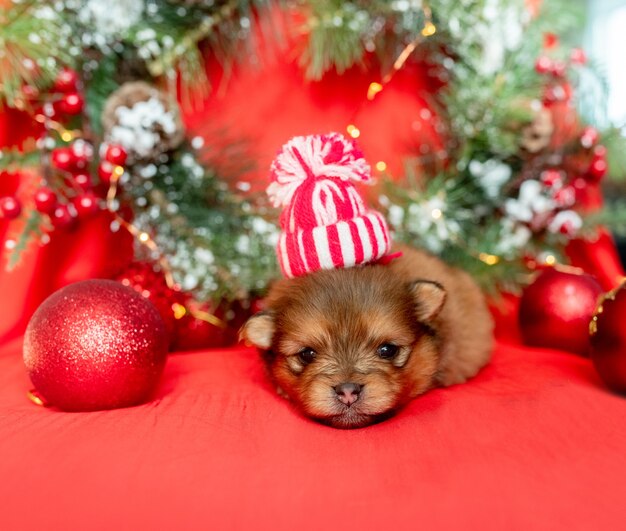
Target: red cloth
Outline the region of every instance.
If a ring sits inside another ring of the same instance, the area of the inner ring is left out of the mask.
[[[265,377],[259,355],[246,348],[171,356],[156,400],[135,408],[89,413],[63,413],[35,406],[25,398],[30,386],[21,361],[19,341],[0,352],[0,528],[25,530],[195,529],[318,530],[327,528],[369,530],[381,529],[582,530],[619,528],[626,518],[626,458],[624,453],[626,401],[604,390],[588,360],[564,353],[499,345],[492,363],[470,383],[430,392],[414,401],[396,417],[378,425],[354,431],[342,431],[320,425],[298,415],[285,400],[277,396]]]

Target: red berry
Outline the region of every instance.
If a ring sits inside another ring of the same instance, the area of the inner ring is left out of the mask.
[[[598,141],[599,137],[599,133],[595,128],[591,127],[586,127],[581,134],[580,139],[581,144],[584,148],[588,149],[594,146]]]
[[[553,65],[553,61],[549,57],[545,56],[540,56],[535,63],[535,70],[541,74],[545,74],[552,71]]]
[[[64,95],[61,100],[57,103],[57,107],[60,112],[65,114],[72,115],[77,115],[81,113],[83,109],[84,105],[84,101],[81,95],[77,93],[69,93]]]
[[[570,186],[561,189],[554,193],[553,197],[555,201],[559,207],[568,207],[573,205],[576,201],[576,193],[574,188]]]
[[[79,217],[87,217],[96,212],[99,208],[98,200],[94,194],[90,192],[86,193],[75,198],[74,197],[73,203]]]
[[[39,212],[46,214],[51,214],[54,210],[57,204],[57,197],[54,191],[47,187],[41,187],[34,193],[34,200],[36,208]]]
[[[562,184],[562,178],[561,174],[558,170],[551,169],[541,172],[541,181],[547,186],[551,188],[558,185]]]
[[[576,191],[583,191],[587,189],[588,185],[587,181],[583,178],[581,177],[577,177],[573,182],[573,186]]]
[[[559,39],[558,35],[555,34],[550,32],[548,32],[544,34],[544,48],[549,49],[556,48],[559,44]]]
[[[553,75],[557,77],[561,77],[565,76],[567,70],[567,66],[564,62],[560,61],[557,61],[553,62],[552,67],[550,71]]]
[[[599,144],[594,147],[593,152],[594,158],[605,158],[607,154],[607,148],[604,146]]]
[[[84,173],[78,173],[73,176],[73,181],[74,179],[75,184],[85,191],[92,189],[92,184],[91,175]]]
[[[21,213],[22,209],[21,204],[18,199],[12,196],[8,196],[0,198],[0,212],[4,218],[9,219],[14,219],[18,217]]]
[[[67,93],[76,91],[78,80],[78,76],[77,72],[69,68],[64,67],[58,74],[53,87],[57,92],[63,92]]]
[[[59,204],[54,210],[50,217],[52,223],[54,227],[59,229],[63,228],[67,228],[74,223],[74,219],[70,212],[66,204]]]
[[[571,221],[568,220],[563,223],[559,229],[559,233],[569,236],[573,236],[576,232],[576,228]]]
[[[102,182],[106,184],[110,183],[112,178],[114,167],[110,162],[106,161],[101,161],[98,166],[98,174]]]
[[[54,166],[62,170],[69,171],[75,167],[76,161],[76,157],[72,150],[68,147],[60,147],[53,150],[51,154],[51,161]]]
[[[582,65],[586,64],[587,60],[586,54],[585,53],[583,49],[579,48],[574,48],[571,52],[570,59],[573,64]]]
[[[608,167],[606,160],[603,158],[595,158],[592,162],[588,170],[588,176],[592,182],[599,182],[602,178],[607,173]]]
[[[39,96],[39,91],[36,86],[26,84],[22,86],[22,93],[24,98],[29,101],[35,101]]]
[[[93,155],[93,150],[92,146],[88,143],[82,140],[77,140],[69,146],[72,153],[75,159],[75,168],[81,170],[87,166]]]
[[[110,144],[107,148],[105,154],[105,159],[112,164],[121,166],[125,165],[127,158],[127,153],[122,146],[115,144]]]

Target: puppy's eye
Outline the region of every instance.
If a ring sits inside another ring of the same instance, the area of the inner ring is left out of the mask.
[[[377,353],[381,358],[386,359],[390,359],[394,357],[399,351],[399,347],[393,344],[389,343],[384,343],[377,348]]]
[[[298,352],[298,357],[302,364],[307,365],[311,363],[315,358],[316,357],[316,353],[312,348],[308,347],[304,348]]]

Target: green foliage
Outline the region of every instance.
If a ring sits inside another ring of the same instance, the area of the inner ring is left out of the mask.
[[[40,213],[33,208],[29,213],[24,227],[21,232],[15,246],[10,252],[7,264],[7,270],[10,271],[14,269],[19,263],[20,258],[23,252],[31,242],[40,238],[42,233],[41,227],[43,219]]]
[[[41,153],[39,150],[35,149],[34,145],[29,145],[22,149],[10,148],[0,151],[0,172],[16,173],[23,168],[35,167],[40,163]]]
[[[29,0],[15,6],[0,8],[0,104],[5,103],[10,107],[24,107],[22,87],[28,85],[43,89],[50,85],[63,65],[72,65],[76,62],[69,51],[75,44],[64,20],[57,12],[47,7],[45,2]]]
[[[192,289],[201,299],[222,300],[247,299],[262,291],[277,271],[272,239],[277,236],[276,227],[266,221],[255,211],[250,203],[233,194],[214,171],[197,163],[195,151],[183,149],[175,154],[167,167],[159,167],[155,176],[151,178],[149,191],[137,183],[127,189],[135,198],[136,224],[154,237],[173,268],[176,279],[186,289]]]
[[[617,128],[612,128],[603,134],[603,143],[607,149],[608,177],[617,182],[626,182],[626,132]]]

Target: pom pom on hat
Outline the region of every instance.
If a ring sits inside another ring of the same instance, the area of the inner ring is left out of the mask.
[[[368,182],[372,180],[370,167],[355,144],[338,133],[295,137],[285,144],[272,164],[270,174],[272,182],[266,190],[274,207],[283,207],[281,218],[282,229],[277,249],[278,258],[284,275],[288,277],[298,276],[321,269],[344,268],[377,260],[386,254],[390,247],[390,236],[385,220],[379,212],[367,209],[353,182]]]

